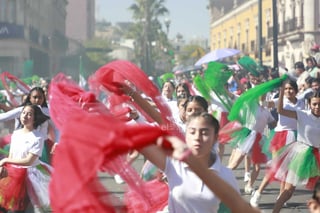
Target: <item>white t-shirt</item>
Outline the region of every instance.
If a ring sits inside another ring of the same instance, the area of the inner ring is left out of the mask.
[[[189,169],[188,165],[180,161],[172,159],[168,157],[166,161],[166,167],[164,172],[166,174],[170,191],[169,194],[169,200],[168,205],[170,213],[214,213],[218,211],[220,200],[203,182],[191,169]],[[223,166],[219,158],[217,158],[216,162],[209,168],[214,170],[220,177],[232,186],[239,192],[238,184],[231,170]]]
[[[279,114],[279,118],[275,130],[277,132],[285,130],[297,130],[297,123],[296,119],[291,118],[283,115]],[[283,104],[283,108],[287,110],[295,111],[297,110],[301,110],[305,109],[305,104],[303,100],[299,99],[297,101],[295,104],[289,101],[289,99],[285,98],[284,97]],[[278,99],[274,99],[273,101],[276,106],[278,105]]]
[[[28,153],[31,153],[38,156],[41,156],[44,144],[44,138],[41,132],[37,130],[36,130],[26,133],[24,133],[21,129],[14,131],[11,137],[10,153],[12,158],[17,159],[21,159],[27,157]],[[31,166],[35,166],[39,164],[40,163],[39,159],[38,159],[33,162]],[[27,166],[20,166],[23,167],[29,167]]]
[[[312,114],[310,110],[306,111],[307,110],[297,110],[297,130],[298,134],[297,139],[300,142],[308,144],[308,145],[320,148],[320,139],[319,141],[320,135],[320,117],[317,117]]]
[[[271,123],[275,120],[270,111],[265,108],[261,106],[258,106],[256,113],[255,118],[250,121],[247,121],[246,127],[249,129],[254,130],[259,133],[263,134],[264,130],[267,125],[267,124]]]

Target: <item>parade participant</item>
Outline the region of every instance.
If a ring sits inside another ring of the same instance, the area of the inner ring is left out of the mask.
[[[50,178],[49,174],[45,171],[36,168],[40,163],[39,158],[41,155],[44,144],[44,137],[37,127],[50,118],[43,114],[40,108],[36,105],[27,105],[23,107],[19,120],[22,128],[13,131],[9,155],[10,156],[3,158],[0,162],[0,166],[5,168],[8,172],[8,176],[0,179],[0,201],[1,211],[4,213],[8,211],[22,212],[26,209],[29,199],[30,199],[33,205],[41,209],[49,209],[49,199],[48,186]]]
[[[246,155],[251,154],[252,161],[255,166],[252,173],[250,179],[245,187],[245,193],[252,193],[253,189],[252,186],[258,175],[261,167],[260,164],[267,162],[267,156],[262,152],[262,148],[264,131],[268,124],[275,127],[276,122],[269,110],[264,107],[265,99],[266,94],[281,85],[281,84],[288,76],[284,75],[282,77],[265,82],[254,87],[242,94],[233,105],[228,118],[231,121],[239,121],[242,125],[242,129],[233,133],[232,134],[232,139],[231,143],[235,148],[230,157],[228,167],[232,169],[236,169]]]
[[[174,115],[174,114],[178,113],[177,102],[174,96],[175,88],[175,86],[173,82],[171,81],[166,81],[163,85],[162,87],[161,94],[163,98],[166,102],[168,105],[170,109],[172,114]]]
[[[297,129],[297,120],[287,117],[283,115],[279,115],[279,119],[275,128],[275,133],[271,141],[270,146],[270,150],[273,155],[271,156],[275,156],[275,153],[286,145],[296,141]],[[298,86],[295,81],[289,80],[284,81],[284,94],[285,96],[283,106],[284,104],[284,109],[295,110],[304,110],[304,101],[299,98],[298,100],[296,96],[298,92]],[[251,205],[257,207],[262,192],[269,182],[269,178],[266,174],[263,179],[258,189],[254,193],[250,201]],[[273,100],[267,103],[269,107],[273,107],[278,105],[278,99]],[[280,190],[279,194],[281,194],[284,188],[284,184],[281,182]]]
[[[40,106],[42,111],[45,115],[49,116],[49,111],[47,103],[43,89],[40,87],[35,87],[30,90],[30,91],[25,100],[21,105],[21,106],[13,109],[7,112],[3,113],[0,114],[0,122],[12,120],[14,119],[18,119],[20,114],[21,113],[24,106],[28,104],[34,104]],[[43,134],[46,142],[44,146],[43,153],[41,156],[41,160],[44,162],[49,163],[50,161],[50,153],[51,151],[49,147],[55,142],[56,142],[56,136],[55,127],[51,120],[48,120],[39,126],[40,130]],[[15,128],[18,128],[19,121],[18,123],[17,120],[16,121]]]
[[[151,145],[140,150],[142,154],[152,162],[166,174],[170,190],[169,199],[169,212],[217,212],[219,206],[220,200],[205,184],[205,183],[190,170],[188,165],[178,160],[168,157],[164,151],[156,145]],[[240,197],[240,195],[236,193],[237,189],[237,183],[231,171],[223,166],[214,148],[213,147],[216,142],[219,125],[218,121],[211,115],[207,113],[202,113],[200,114],[194,114],[190,116],[187,122],[186,139],[186,145],[182,142],[184,149],[190,149],[192,153],[191,159],[195,158],[197,159],[198,163],[204,166],[203,170],[208,170],[228,182],[228,186]],[[190,188],[190,184],[194,184],[197,183],[198,189]],[[194,165],[192,160],[189,161],[187,156],[186,162],[191,164],[191,170]],[[234,211],[234,207],[227,205],[231,203],[226,202],[226,205]],[[175,151],[173,151],[173,157],[175,157]]]
[[[284,189],[276,201],[273,211],[275,213],[279,213],[285,202],[286,202],[291,198],[297,185],[302,185],[309,189],[313,189],[320,175],[320,168],[318,159],[319,157],[319,149],[320,115],[320,93],[316,92],[310,97],[309,102],[310,110],[292,110],[284,109],[283,104],[285,86],[284,84],[280,91],[278,106],[278,113],[280,114],[297,120],[297,141],[286,146],[282,149],[274,159],[268,172],[268,174],[273,181],[273,179],[285,182]]]
[[[236,169],[244,158],[249,154],[253,165],[253,168],[249,179],[245,187],[245,193],[251,194],[253,191],[253,185],[255,181],[258,176],[261,169],[261,164],[266,163],[268,158],[262,153],[262,147],[261,142],[263,138],[264,130],[268,124],[275,123],[274,119],[270,112],[263,106],[259,104],[258,108],[254,114],[252,114],[250,118],[244,125],[245,128],[241,131],[246,130],[247,132],[247,136],[241,140],[237,141],[237,147],[233,151],[229,159],[228,168]]]
[[[295,74],[297,77],[296,84],[297,82],[299,92],[297,93],[300,93],[307,89],[308,87],[306,80],[309,76],[309,73],[305,70],[305,66],[304,66],[303,62],[299,61],[294,64]]]
[[[175,88],[175,92],[178,99],[181,98],[189,98],[187,97],[191,96],[189,88],[187,83],[179,83]]]
[[[314,57],[311,56],[306,59],[308,69],[307,70],[310,76],[314,78],[320,78],[320,73],[318,65]]]

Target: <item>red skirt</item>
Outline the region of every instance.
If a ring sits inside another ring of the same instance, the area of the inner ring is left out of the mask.
[[[295,141],[296,141],[296,131],[288,130],[284,130],[286,131],[275,132],[275,134],[270,144],[270,150],[271,152],[275,152],[279,150],[286,145],[291,143]]]
[[[259,133],[257,133],[254,143],[252,147],[251,154],[251,159],[254,164],[262,164],[267,162],[267,157],[262,151],[262,143],[261,145],[262,135]]]
[[[1,206],[6,209],[15,211],[19,211],[24,210],[26,209],[29,202],[29,200],[27,194],[26,179],[27,169],[25,168],[20,168],[14,167],[7,163],[6,167],[8,174],[8,176],[4,178],[0,179],[0,206]]]

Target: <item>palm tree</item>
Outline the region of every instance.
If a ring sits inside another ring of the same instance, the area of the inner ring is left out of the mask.
[[[168,9],[164,6],[165,0],[135,0],[135,3],[128,8],[133,12],[133,18],[136,22],[133,29],[131,29],[130,36],[136,40],[136,55],[144,71],[150,74],[154,71],[154,59],[152,49],[152,41],[158,41],[161,36],[161,32],[164,32],[163,27],[158,18],[163,17],[169,14]]]

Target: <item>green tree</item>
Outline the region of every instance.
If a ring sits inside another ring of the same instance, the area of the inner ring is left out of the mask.
[[[107,54],[111,51],[112,51],[111,45],[109,41],[104,39],[98,38],[94,38],[85,42],[84,44],[86,56],[95,64],[99,67],[111,61],[113,59]]]
[[[192,65],[199,59],[204,55],[205,55],[205,50],[201,47],[199,45],[195,45],[194,44],[190,45],[187,45],[183,47],[178,56],[178,58],[179,64]]]
[[[167,45],[167,37],[165,34],[163,29],[165,28],[160,22],[159,18],[168,15],[169,13],[168,9],[164,6],[165,0],[135,0],[135,3],[128,8],[133,12],[132,18],[136,21],[134,25],[128,34],[129,37],[135,39],[136,43],[135,49],[136,57],[140,64],[143,70],[147,72],[148,74],[152,74],[154,70],[154,64],[157,54],[156,52],[162,49],[164,49],[164,45]]]

